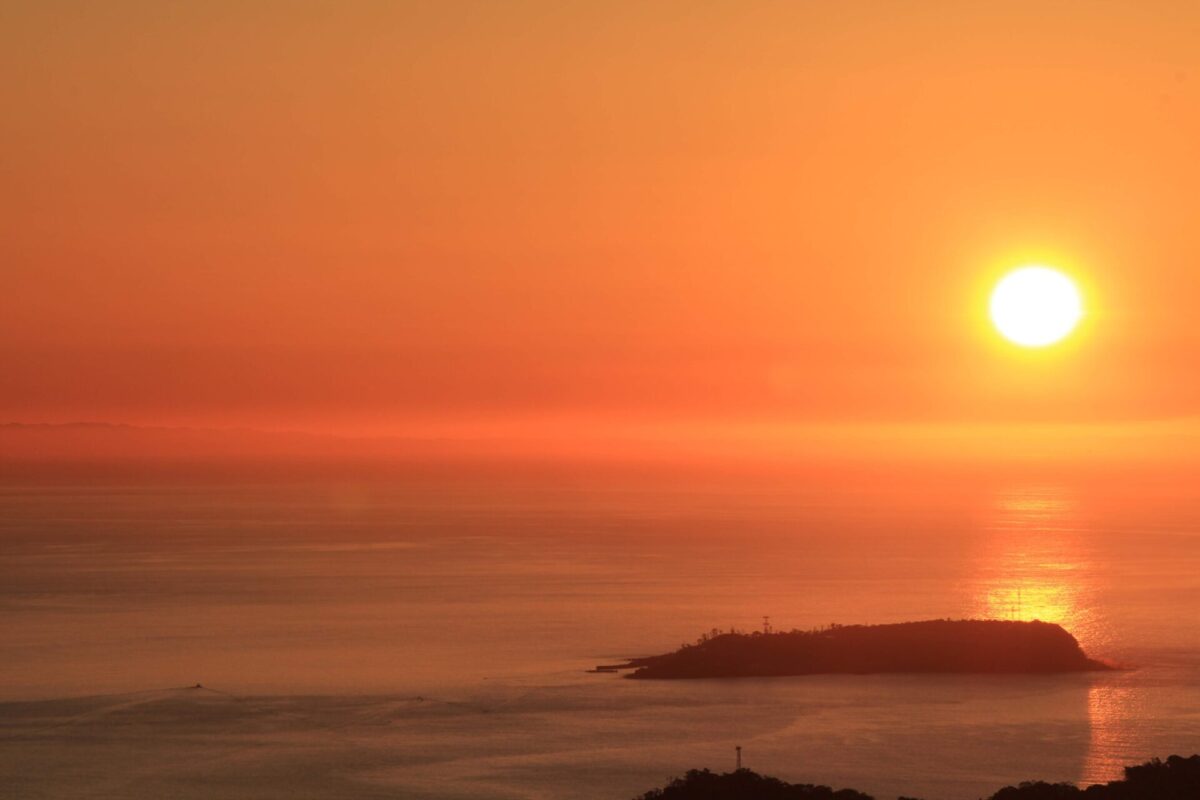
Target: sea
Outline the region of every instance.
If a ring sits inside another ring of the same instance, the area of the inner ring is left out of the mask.
[[[496,465],[464,476],[450,471],[305,475],[8,477],[0,487],[0,792],[4,798],[424,798],[440,800],[629,800],[692,769],[732,770],[740,746],[744,766],[790,781],[856,788],[883,799],[972,800],[1031,778],[1085,784],[1119,779],[1123,766],[1200,749],[1200,487],[1108,484],[1102,487],[1016,477],[927,484],[800,475],[750,479],[614,470],[508,470]],[[785,630],[937,618],[1039,619],[1063,624],[1089,653],[1119,669],[1072,675],[838,675],[738,680],[636,681],[587,671],[597,665],[668,651],[713,630]]]

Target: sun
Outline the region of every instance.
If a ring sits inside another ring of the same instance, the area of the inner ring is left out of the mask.
[[[1083,305],[1080,293],[1074,282],[1065,274],[1053,268],[1042,266],[1025,266],[1008,273],[994,288],[990,302],[990,315],[995,326],[1006,339],[1020,346],[1032,348],[1044,347],[1063,340],[1074,330],[1083,316]]]

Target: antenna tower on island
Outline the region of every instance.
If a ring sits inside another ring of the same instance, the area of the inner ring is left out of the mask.
[[[762,616],[763,622],[763,634],[770,634],[771,632],[770,621],[769,623],[770,617],[766,615]]]
[[[736,754],[736,768],[739,772],[742,768],[742,746],[735,746]]]

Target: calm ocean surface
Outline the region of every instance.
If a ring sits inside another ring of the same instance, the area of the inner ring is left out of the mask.
[[[732,769],[735,744],[744,747],[746,765],[789,780],[855,787],[886,799],[905,793],[933,800],[968,800],[1025,778],[1094,782],[1118,778],[1122,764],[1200,749],[1200,495],[1099,491],[1054,484],[995,484],[942,495],[863,489],[831,491],[781,482],[740,488],[558,480],[459,483],[377,478],[229,486],[211,482],[4,486],[0,491],[0,779],[17,797],[562,798],[625,800],[693,767]],[[1050,677],[838,676],[716,682],[636,682],[584,672],[594,664],[671,649],[713,627],[760,628],[765,614],[776,628],[953,617],[1036,618],[1064,623],[1090,654],[1129,668],[1109,674]]]

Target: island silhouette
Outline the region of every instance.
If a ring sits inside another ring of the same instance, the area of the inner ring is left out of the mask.
[[[596,672],[632,671],[624,677],[636,679],[683,679],[788,676],[816,674],[925,673],[1061,673],[1109,670],[1113,667],[1087,656],[1075,638],[1058,624],[1036,621],[971,620],[933,620],[879,625],[835,625],[807,631],[772,632],[768,630],[750,633],[713,631],[667,654],[630,659],[622,664],[597,666]]]

